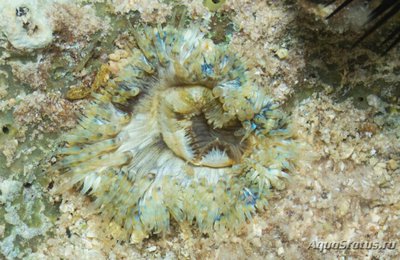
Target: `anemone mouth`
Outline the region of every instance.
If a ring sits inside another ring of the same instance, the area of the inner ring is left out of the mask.
[[[240,162],[242,155],[246,148],[248,143],[238,132],[242,127],[241,123],[236,119],[232,119],[221,125],[217,125],[212,119],[224,109],[208,88],[201,86],[193,86],[185,87],[179,86],[163,91],[159,107],[159,123],[163,140],[170,149],[180,158],[196,166],[204,166],[216,168],[227,167]]]
[[[248,141],[244,139],[237,133],[242,127],[239,121],[235,121],[230,125],[222,129],[214,128],[208,124],[204,114],[192,118],[193,126],[192,130],[193,134],[193,141],[190,145],[196,150],[197,160],[201,162],[207,157],[220,154],[226,155],[230,162],[223,166],[229,166],[240,163],[242,157],[244,152],[248,146]],[[212,167],[212,163],[208,164],[204,162],[204,165]]]

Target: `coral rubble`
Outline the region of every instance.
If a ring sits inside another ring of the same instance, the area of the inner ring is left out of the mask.
[[[0,24],[0,29],[14,48],[24,50],[31,50],[47,46],[53,39],[53,26],[46,13],[49,11],[48,6],[51,1],[43,0],[35,0],[31,1],[19,0],[16,1],[12,0],[4,0],[0,7],[0,14],[2,18]]]

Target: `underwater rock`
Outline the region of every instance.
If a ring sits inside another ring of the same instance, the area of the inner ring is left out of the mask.
[[[36,239],[37,242],[39,237],[47,232],[52,225],[50,220],[45,214],[45,206],[43,201],[43,197],[40,192],[40,188],[35,185],[28,187],[19,181],[3,179],[0,176],[0,205],[5,215],[0,216],[0,230],[3,230],[0,242],[0,255],[4,256],[4,259],[26,259],[26,254],[30,253],[29,249],[25,251],[26,245],[32,239]]]
[[[52,23],[50,19],[48,19],[49,5],[53,1],[45,0],[33,0],[29,1],[25,0],[3,0],[0,9],[0,16],[2,17],[0,21],[0,29],[14,48],[22,50],[26,50],[30,51],[34,49],[42,48],[48,45],[53,39],[52,33],[53,33]]]

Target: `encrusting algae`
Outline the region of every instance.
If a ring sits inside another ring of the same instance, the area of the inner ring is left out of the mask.
[[[135,31],[136,47],[124,52],[126,57],[117,62],[110,62],[110,68],[103,67],[103,73],[94,82],[101,82],[101,88],[95,86],[92,93],[93,101],[86,108],[80,120],[80,126],[63,137],[67,145],[58,151],[60,159],[55,166],[69,178],[64,189],[81,183],[83,193],[92,195],[95,199],[94,204],[98,211],[131,234],[131,241],[140,241],[149,235],[168,231],[172,218],[179,223],[196,223],[200,231],[207,233],[215,229],[236,230],[259,209],[267,205],[267,196],[271,187],[281,189],[288,172],[293,171],[296,163],[299,146],[288,128],[288,117],[278,109],[278,105],[264,93],[263,89],[254,83],[244,63],[224,45],[217,45],[205,37],[197,26],[187,28],[163,27],[145,27]]]

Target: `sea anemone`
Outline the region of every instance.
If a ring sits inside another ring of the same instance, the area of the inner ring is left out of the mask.
[[[267,196],[271,188],[283,189],[287,172],[294,170],[297,156],[298,144],[291,135],[288,125],[288,117],[278,109],[278,104],[266,95],[265,90],[254,82],[246,66],[237,55],[230,52],[227,45],[216,45],[201,32],[197,26],[192,25],[188,28],[162,27],[146,27],[135,30],[136,46],[128,51],[126,58],[110,73],[95,81],[102,87],[92,94],[93,100],[85,109],[77,128],[63,137],[65,144],[58,152],[58,168],[68,179],[65,189],[76,184],[82,184],[82,192],[95,198],[93,203],[104,216],[120,226],[130,234],[133,241],[140,241],[148,235],[168,231],[172,218],[178,223],[196,223],[200,231],[207,233],[218,228],[236,230],[259,209],[263,209],[267,203]]]

